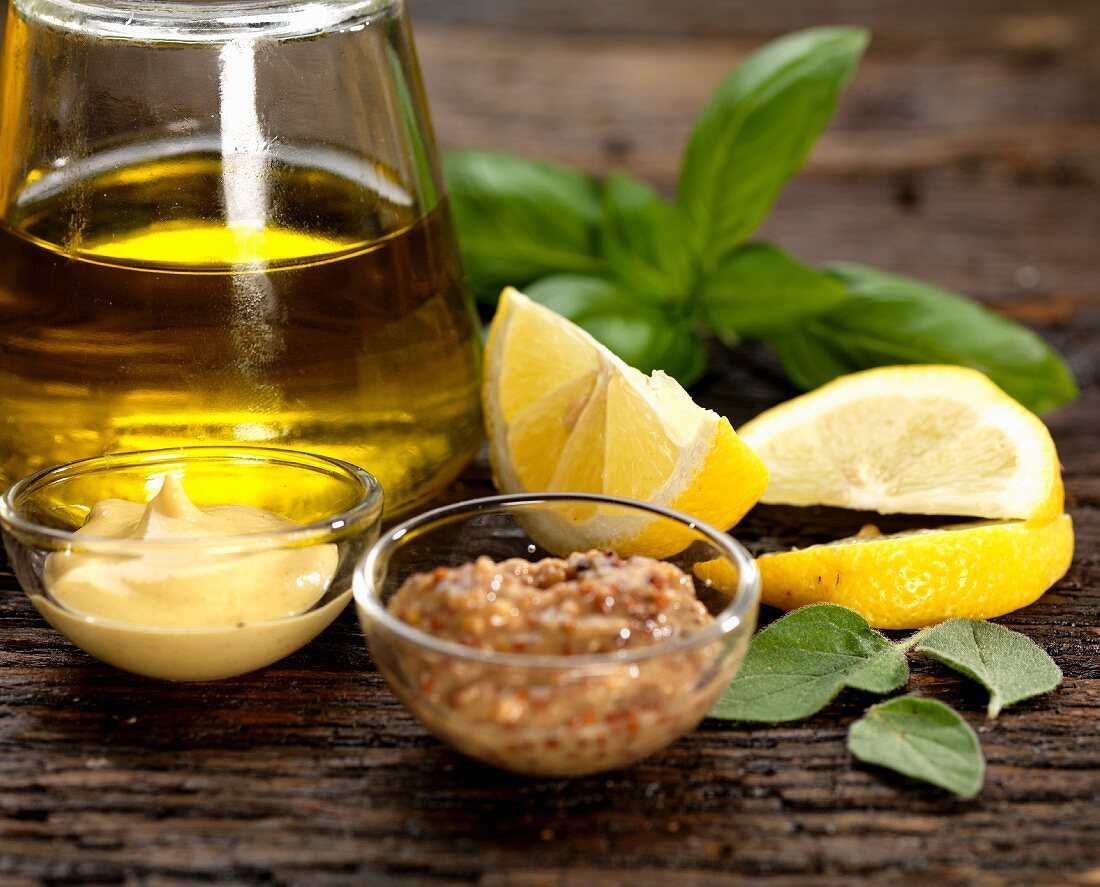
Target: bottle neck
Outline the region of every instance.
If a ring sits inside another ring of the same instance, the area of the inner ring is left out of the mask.
[[[133,41],[137,43],[218,44],[244,39],[294,40],[360,28],[379,15],[391,16],[403,11],[403,0],[281,0],[197,0],[185,3],[172,0],[13,0],[13,11],[32,24],[70,31],[86,37]]]

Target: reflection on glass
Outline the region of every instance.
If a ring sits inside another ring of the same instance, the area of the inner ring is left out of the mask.
[[[382,480],[391,514],[428,496],[455,475],[479,444],[477,330],[452,232],[403,3],[397,2],[176,2],[15,0],[6,23],[0,72],[0,487],[41,466],[101,453],[203,442],[230,441],[314,450],[362,465]]]

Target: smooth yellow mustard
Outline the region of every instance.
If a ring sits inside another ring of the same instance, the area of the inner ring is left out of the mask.
[[[48,557],[44,579],[51,598],[35,597],[35,604],[48,621],[95,656],[123,668],[151,676],[181,680],[201,680],[241,673],[266,665],[292,652],[323,628],[347,601],[347,593],[318,609],[310,610],[324,596],[338,565],[338,547],[334,544],[233,553],[203,552],[201,541],[290,529],[298,524],[266,510],[240,505],[196,506],[187,496],[178,477],[167,476],[158,494],[147,505],[119,499],[105,499],[95,505],[77,535],[124,540],[196,540],[195,546],[134,546],[133,552],[124,555],[61,551]]]

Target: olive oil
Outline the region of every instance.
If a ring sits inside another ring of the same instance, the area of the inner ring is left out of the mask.
[[[481,442],[478,390],[479,338],[444,200],[424,216],[381,166],[304,150],[291,159],[264,158],[262,169],[230,168],[217,151],[167,151],[154,145],[29,178],[0,227],[0,485],[47,465],[108,452],[226,442],[304,449],[343,458],[374,472],[384,487],[389,515],[427,497],[455,475]]]

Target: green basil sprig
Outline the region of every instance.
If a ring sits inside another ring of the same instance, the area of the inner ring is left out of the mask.
[[[994,313],[973,301],[919,281],[858,265],[836,264],[828,267],[829,274],[846,288],[847,299],[774,335],[764,334],[774,347],[791,379],[801,387],[814,388],[842,374],[882,365],[917,363],[955,363],[981,370],[1010,395],[1036,412],[1044,412],[1074,400],[1078,389],[1066,362],[1033,331]]]
[[[448,154],[444,166],[455,223],[474,290],[479,300],[494,303],[505,285],[525,285],[545,275],[559,273],[603,274],[606,270],[598,230],[603,189],[599,183],[581,173],[553,165],[534,162],[505,153],[476,151]]]
[[[855,28],[813,28],[779,38],[751,55],[723,81],[704,108],[688,142],[678,188],[677,205],[692,222],[703,260],[709,264],[743,242],[764,221],[784,183],[800,170],[821,133],[833,115],[840,94],[848,84],[870,38],[866,30]]]
[[[689,386],[706,370],[705,336],[710,332],[728,343],[751,337],[771,343],[794,384],[810,389],[843,374],[880,365],[904,363],[952,363],[978,368],[1030,409],[1043,412],[1074,400],[1078,389],[1064,360],[1035,333],[962,297],[910,279],[852,264],[813,269],[775,246],[747,241],[770,211],[783,185],[801,168],[853,74],[869,38],[860,28],[814,28],[779,38],[751,55],[720,84],[700,115],[686,148],[675,204],[668,202],[639,180],[618,172],[601,181],[574,170],[498,152],[460,151],[445,156],[445,169],[460,242],[477,298],[491,307],[504,285],[514,285],[575,321],[639,369],[662,368]]]

